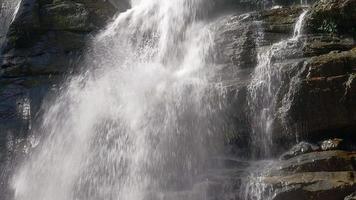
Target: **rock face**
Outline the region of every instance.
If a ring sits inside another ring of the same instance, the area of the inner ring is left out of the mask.
[[[348,194],[356,189],[356,182],[355,177],[356,173],[352,171],[346,172],[308,172],[291,175],[290,176],[278,177],[279,176],[265,178],[265,183],[279,186],[272,200],[282,200],[286,199],[295,200],[331,200],[342,199]]]
[[[351,193],[356,190],[355,170],[356,164],[356,154],[353,150],[356,139],[356,45],[355,41],[356,13],[355,0],[319,0],[312,6],[306,18],[304,32],[299,42],[291,43],[283,54],[272,58],[282,70],[283,83],[278,92],[273,127],[273,146],[279,156],[285,149],[289,149],[263,178],[264,182],[267,186],[266,193],[272,191],[273,200],[317,200],[354,199]],[[57,88],[56,84],[63,78],[63,74],[74,71],[92,35],[106,24],[116,13],[128,8],[128,1],[114,0],[109,1],[93,0],[23,0],[18,13],[10,28],[0,60],[1,74],[0,83],[0,163],[11,164],[12,149],[8,149],[9,140],[15,144],[25,138],[27,133],[36,117],[44,96],[50,91]],[[258,53],[278,41],[291,37],[294,25],[305,8],[296,6],[301,1],[287,0],[264,1],[253,0],[246,1],[227,0],[219,1],[232,10],[237,6],[242,6],[239,10],[222,18],[217,22],[216,45],[217,53],[216,58],[217,72],[216,79],[222,83],[227,92],[224,104],[227,128],[226,139],[229,154],[250,158],[251,130],[247,97],[247,88],[258,61]],[[229,160],[229,172],[223,174],[223,182],[220,176],[211,178],[213,183],[219,182],[231,186],[226,194],[221,189],[221,194],[238,199],[236,192],[243,182],[241,176],[245,176],[247,164]],[[263,10],[276,4],[287,6],[279,8]],[[302,142],[291,148],[297,139]],[[0,186],[0,194],[5,186]],[[257,8],[261,10],[250,12]]]
[[[18,14],[10,27],[3,53],[3,57],[1,66],[3,75],[8,76],[18,76],[32,74],[32,75],[45,74],[56,74],[65,72],[73,66],[71,62],[75,62],[78,57],[85,48],[86,41],[90,38],[90,33],[103,27],[110,18],[118,11],[113,5],[105,1],[87,0],[89,1],[75,0],[71,1],[65,0],[58,1],[44,0],[24,0],[21,4]],[[124,7],[120,10],[128,9]]]
[[[282,155],[281,160],[274,163],[271,170],[257,179],[264,182],[265,188],[261,187],[257,189],[265,192],[262,199],[267,196],[275,200],[293,199],[298,200],[351,199],[355,196],[350,194],[356,190],[355,168],[356,110],[356,103],[355,76],[356,70],[355,53],[356,48],[354,26],[356,21],[354,17],[355,1],[351,0],[334,1],[330,0],[321,0],[314,4],[307,15],[304,28],[305,33],[300,38],[301,44],[289,48],[302,52],[293,55],[287,52],[288,56],[283,57],[283,70],[281,74],[285,79],[278,93],[275,123],[273,129],[273,140],[278,153],[297,139],[307,141],[298,144]],[[244,89],[249,83],[252,70],[248,70],[255,62],[258,49],[285,38],[290,37],[293,25],[301,12],[289,7],[236,16],[230,21],[227,29],[219,29],[225,31],[226,35],[225,43],[233,45],[222,45],[223,57],[223,63],[228,63],[230,75],[245,70],[246,74],[243,79],[231,78],[230,83],[237,83],[236,87],[240,93],[246,92]],[[238,119],[246,119],[246,109],[241,110],[231,109],[235,113],[234,117]],[[235,101],[239,108],[247,108],[246,101],[241,100],[243,95],[235,95]],[[246,134],[236,134],[249,136],[249,124],[245,130]],[[236,123],[250,123],[246,120],[236,120]],[[292,63],[302,63],[297,67],[291,68]],[[240,44],[248,44],[243,48]],[[248,141],[241,144],[248,145]],[[239,180],[237,185],[244,181]]]
[[[352,30],[353,24],[356,20],[352,18],[355,12],[349,11],[355,8],[354,4],[354,0],[337,1],[329,0],[323,0],[314,4],[307,15],[305,23],[305,30],[308,34],[302,36],[300,40],[304,43],[302,48],[303,56],[294,58],[302,59],[303,65],[299,69],[299,75],[292,75],[297,82],[292,85],[287,82],[283,83],[290,86],[281,93],[290,93],[288,98],[289,102],[288,106],[283,106],[286,95],[281,95],[278,101],[280,106],[276,112],[280,112],[277,122],[277,126],[274,133],[276,141],[284,141],[288,140],[288,135],[297,135],[302,140],[318,141],[332,137],[354,137],[356,132],[356,123],[355,74],[356,70],[355,49],[356,44],[350,32],[343,29],[341,27],[350,27],[346,30]],[[325,17],[326,13],[330,14],[330,18],[340,20],[335,22],[340,27],[339,30],[332,33],[321,30],[316,30],[316,27],[322,26],[324,22],[316,19],[330,19]],[[278,123],[283,124],[279,127]]]
[[[0,180],[0,199],[10,199],[7,195],[7,179],[12,171],[3,171],[13,169],[13,160],[17,149],[25,139],[32,126],[41,114],[41,106],[45,97],[51,98],[52,93],[58,89],[57,84],[63,80],[65,74],[75,70],[74,66],[80,59],[93,33],[101,29],[119,12],[127,9],[129,5],[125,0],[114,0],[115,6],[107,1],[97,0],[22,0],[17,14],[9,29],[0,57]]]
[[[299,155],[311,152],[319,150],[321,148],[318,146],[310,143],[304,142],[300,142],[300,143],[291,148],[290,150],[285,153],[281,156],[281,160],[286,160],[294,157]]]
[[[299,7],[289,7],[276,9],[259,11],[242,14],[240,13],[226,16],[221,20],[217,22],[218,27],[216,37],[216,49],[218,49],[216,57],[218,72],[216,79],[222,82],[227,91],[226,109],[225,113],[230,121],[228,123],[232,124],[228,133],[226,133],[229,145],[232,141],[234,147],[243,148],[251,142],[250,137],[251,128],[249,117],[249,105],[247,105],[247,87],[251,81],[251,77],[258,62],[258,51],[264,49],[272,44],[288,37],[292,34],[294,26],[297,20],[299,15],[303,12],[303,8]],[[245,152],[243,156],[250,154]],[[292,52],[285,52],[287,54]]]
[[[334,151],[329,151],[313,152],[297,156],[291,159],[277,163],[275,165],[263,180],[269,189],[270,193],[264,195],[273,196],[273,200],[292,199],[304,200],[343,199],[352,192],[356,190],[355,167],[356,167],[355,162],[356,156],[355,152],[349,152],[336,150]]]
[[[317,32],[324,33],[333,33],[353,35],[354,39],[356,36],[356,29],[353,27],[356,27],[356,0],[327,0],[325,1],[321,1],[313,6],[312,10],[309,15],[309,19],[307,23],[308,30],[313,33]]]

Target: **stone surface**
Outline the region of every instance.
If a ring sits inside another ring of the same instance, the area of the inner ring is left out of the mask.
[[[269,185],[272,185],[274,191],[273,200],[286,200],[284,199],[293,200],[334,200],[343,199],[347,195],[356,190],[356,178],[355,180],[356,173],[352,171],[344,171],[342,172],[312,172],[300,173],[287,176],[282,176],[268,177],[264,178],[264,182]]]
[[[308,31],[313,33],[317,32],[326,33],[332,33],[345,34],[352,35],[355,39],[356,35],[356,0],[323,0],[317,2],[313,7],[311,11],[308,15],[307,26]]]
[[[308,35],[308,36],[305,40],[305,44],[303,48],[303,50],[304,56],[308,57],[319,56],[334,51],[346,51],[351,50],[355,45],[355,40],[349,37],[341,37],[341,36],[325,34],[326,35]]]
[[[326,151],[338,149],[341,149],[341,146],[343,142],[343,139],[342,139],[334,138],[336,139],[331,139],[323,141],[322,140],[320,147],[321,145],[321,150]]]
[[[11,193],[8,189],[9,185],[7,179],[11,176],[16,156],[22,154],[16,150],[24,151],[22,143],[27,137],[29,132],[40,118],[44,104],[58,88],[57,84],[63,80],[63,75],[73,72],[82,55],[92,35],[107,24],[117,12],[127,9],[128,4],[116,4],[123,7],[115,7],[107,1],[97,0],[22,0],[16,17],[10,26],[0,57],[0,181],[0,199],[10,199]],[[122,0],[116,2],[123,2]]]
[[[242,14],[240,13],[226,16],[217,21],[216,45],[215,48],[218,49],[216,57],[217,70],[216,79],[221,82],[226,91],[227,95],[225,106],[226,108],[224,112],[227,116],[226,123],[232,124],[225,133],[228,145],[232,143],[235,148],[234,152],[239,151],[236,147],[242,149],[249,145],[250,141],[249,135],[251,131],[248,113],[249,113],[246,96],[247,94],[247,87],[250,82],[252,74],[257,64],[258,52],[269,47],[273,43],[280,41],[282,39],[290,37],[295,22],[303,9],[299,7],[294,7],[283,10],[282,8],[257,12],[253,12]],[[293,58],[303,56],[296,49],[301,48],[302,44],[297,42],[290,45],[291,47],[274,59],[278,59],[279,65],[286,65],[285,69],[293,68],[296,65],[300,65],[300,62],[291,61],[284,63],[285,58]],[[247,156],[250,154],[243,150],[242,156]],[[275,29],[275,27],[284,27],[283,30],[279,29]]]
[[[356,180],[355,176],[356,158],[356,153],[354,152],[336,150],[334,151],[317,151],[299,155],[291,159],[275,162],[269,166],[270,170],[262,178],[263,183],[266,184],[264,197],[268,196],[275,200],[293,199],[298,200],[320,200],[329,199],[331,200],[342,199],[352,192],[356,190]]]
[[[52,74],[56,74],[65,72],[72,68],[77,59],[85,48],[88,40],[90,39],[92,33],[100,29],[118,12],[127,9],[127,6],[117,10],[110,2],[99,0],[90,0],[86,1],[80,0],[24,0],[21,4],[18,14],[11,26],[4,46],[3,55],[0,59],[0,64],[2,72],[5,76],[14,76]]]
[[[331,132],[338,130],[343,137],[355,133],[356,115],[355,75],[356,67],[356,49],[348,51],[334,52],[314,57],[307,62],[305,72],[301,74],[299,87],[297,87],[294,93],[294,100],[291,104],[288,114],[292,124],[291,127],[300,134],[302,139],[327,139],[324,137],[339,137]]]
[[[282,160],[286,160],[295,157],[299,155],[304,154],[315,151],[319,150],[320,148],[319,146],[306,142],[300,142],[300,143],[294,146],[288,151],[281,156],[280,159]]]
[[[270,174],[286,174],[306,172],[317,172],[326,171],[330,172],[339,171],[352,171],[356,169],[356,152],[352,152],[337,150],[332,151],[317,151],[304,154],[291,158],[287,160],[283,160],[276,163],[273,170],[271,170]]]

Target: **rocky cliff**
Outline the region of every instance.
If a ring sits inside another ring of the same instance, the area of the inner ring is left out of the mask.
[[[0,179],[6,180],[10,173],[4,170],[11,170],[12,161],[16,152],[16,147],[25,139],[33,124],[40,115],[41,105],[45,97],[49,97],[51,92],[58,89],[57,84],[63,80],[69,73],[77,71],[75,67],[81,59],[93,35],[101,29],[117,14],[127,9],[129,5],[126,1],[80,0],[22,0],[5,39],[0,58],[0,161],[1,174]],[[7,181],[1,181],[0,192],[0,199],[6,199],[4,190],[7,186]]]
[[[356,0],[323,0],[317,1],[308,7],[299,5],[300,1],[233,1],[215,4],[226,13],[215,22],[218,30],[215,40],[217,52],[215,64],[219,72],[218,78],[227,89],[227,99],[224,106],[231,127],[226,135],[227,154],[242,158],[260,157],[265,154],[255,146],[251,134],[254,125],[249,95],[249,86],[261,52],[279,41],[289,38],[293,35],[293,28],[302,12],[308,9],[303,25],[303,33],[297,41],[288,42],[284,52],[273,56],[272,62],[283,70],[279,71],[280,85],[275,89],[271,143],[273,153],[267,158],[281,158],[270,165],[268,170],[258,175],[263,181],[263,192],[275,199],[310,199],[314,200],[329,199],[354,199],[352,192],[356,191],[355,167],[356,129]],[[51,90],[59,89],[57,85],[68,73],[77,72],[76,66],[81,59],[92,36],[107,24],[113,16],[129,7],[129,3],[122,1],[74,0],[23,0],[15,19],[11,25],[0,58],[1,74],[0,83],[0,162],[4,165],[10,165],[17,145],[21,143],[40,114],[40,106],[45,96],[50,99]],[[236,186],[228,190],[234,195],[244,179],[245,168],[252,167],[250,163],[232,163],[233,173],[229,172],[226,180],[233,181]],[[269,8],[278,4],[284,7]],[[7,173],[3,173],[1,178],[6,179]],[[235,195],[235,199],[241,198]]]

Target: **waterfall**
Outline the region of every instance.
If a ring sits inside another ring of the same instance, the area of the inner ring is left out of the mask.
[[[60,93],[44,114],[42,123],[32,132],[37,139],[31,152],[19,167],[11,180],[16,200],[106,200],[175,199],[205,199],[206,190],[202,174],[214,163],[209,159],[220,152],[220,122],[218,101],[220,92],[214,81],[213,50],[214,43],[213,26],[204,20],[211,2],[204,0],[143,0],[133,2],[132,9],[121,14],[103,31],[97,35],[83,65],[85,69],[80,75],[70,78],[67,84],[61,88]]]
[[[248,95],[248,101],[252,117],[252,130],[251,137],[253,149],[255,151],[255,155],[267,157],[271,156],[273,143],[273,127],[276,117],[277,111],[277,99],[279,90],[283,84],[282,75],[283,65],[278,65],[277,61],[283,60],[284,56],[286,56],[286,51],[289,57],[290,52],[287,50],[297,43],[302,31],[303,21],[306,15],[307,11],[306,9],[300,16],[296,23],[294,28],[293,37],[276,43],[267,49],[263,47],[258,56],[258,64],[256,68],[250,84],[248,87],[249,94]]]
[[[6,36],[9,27],[11,23],[14,19],[16,15],[20,5],[21,0],[0,0],[0,44],[0,50],[2,46]]]
[[[292,48],[298,41],[302,33],[303,22],[308,11],[306,8],[300,15],[295,25],[292,37],[274,44],[266,50],[264,49],[258,54],[258,63],[251,82],[248,88],[249,94],[248,99],[252,114],[252,120],[253,130],[251,138],[255,154],[267,158],[271,157],[273,142],[273,124],[277,114],[278,110],[277,100],[280,88],[283,84],[282,75],[283,65],[278,65],[277,61],[283,60],[285,55],[284,52],[290,53],[287,48]],[[263,161],[259,161],[250,167],[250,174],[242,187],[240,196],[246,200],[268,200],[273,198],[273,190],[264,183],[263,179],[268,173],[274,164],[274,160],[267,160]],[[289,102],[282,102],[286,104]]]

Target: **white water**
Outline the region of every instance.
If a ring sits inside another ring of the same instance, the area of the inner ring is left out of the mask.
[[[86,62],[88,70],[71,80],[47,111],[40,127],[34,132],[35,136],[45,135],[38,138],[39,143],[15,173],[12,182],[16,200],[115,200],[166,199],[206,199],[204,183],[197,184],[199,177],[212,164],[208,159],[218,152],[221,132],[218,113],[219,103],[215,84],[210,81],[214,74],[212,63],[213,34],[212,27],[203,20],[211,2],[207,0],[146,0],[133,2],[133,8],[122,14],[97,37],[93,43],[93,48]]]
[[[282,84],[282,75],[283,65],[279,65],[276,63],[276,59],[283,60],[285,53],[290,46],[297,42],[301,34],[302,30],[303,21],[306,15],[307,11],[306,9],[299,17],[295,25],[292,37],[274,44],[270,47],[262,49],[258,55],[258,64],[256,68],[250,84],[248,87],[249,95],[248,99],[252,117],[252,139],[253,147],[257,156],[269,157],[271,154],[273,143],[273,126],[276,118],[277,110],[277,103],[278,93]]]
[[[260,52],[258,59],[258,65],[253,76],[253,78],[248,88],[249,92],[249,104],[251,107],[253,114],[253,129],[252,138],[256,152],[259,156],[270,157],[272,152],[273,140],[273,131],[272,127],[278,111],[277,104],[278,92],[283,83],[282,76],[283,70],[281,67],[286,66],[276,64],[275,58],[283,59],[283,52],[286,51],[289,45],[294,45],[299,39],[302,33],[303,22],[308,11],[305,9],[299,17],[294,28],[293,37],[274,44],[267,50]],[[253,165],[250,170],[250,174],[242,188],[245,188],[241,192],[240,196],[246,200],[266,200],[273,199],[274,192],[271,187],[270,187],[264,183],[263,178],[269,171],[272,167],[275,161],[271,160],[272,161],[260,161]],[[283,99],[283,104],[288,104],[288,97]]]
[[[0,50],[2,46],[5,39],[5,37],[8,31],[8,29],[10,25],[14,19],[18,11],[20,4],[21,0],[0,0]]]

